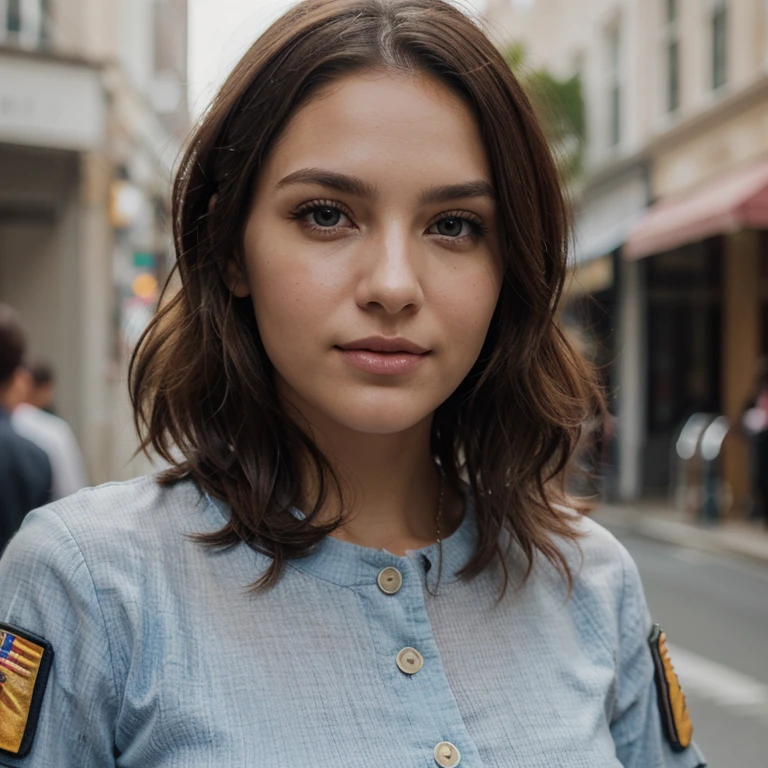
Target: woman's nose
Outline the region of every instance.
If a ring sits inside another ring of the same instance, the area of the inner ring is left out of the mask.
[[[405,310],[416,311],[422,304],[424,298],[417,260],[419,256],[418,244],[412,241],[412,236],[401,230],[394,230],[382,235],[378,242],[372,241],[367,244],[368,252],[364,258],[365,268],[357,287],[356,299],[359,306],[368,309],[382,308],[387,314],[396,314]]]

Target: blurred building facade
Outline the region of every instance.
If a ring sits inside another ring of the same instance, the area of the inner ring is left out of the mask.
[[[189,123],[186,99],[187,0],[0,0],[0,299],[16,307],[29,330],[33,352],[52,361],[58,373],[57,410],[72,426],[82,445],[91,482],[132,474],[125,462],[137,444],[129,430],[122,360],[127,342],[147,316],[157,278],[169,253],[167,203],[173,163]]]
[[[575,209],[574,262],[589,285],[593,272],[603,276],[595,295],[602,302],[613,333],[606,342],[616,362],[609,380],[618,392],[615,407],[618,418],[616,495],[626,500],[666,490],[672,478],[672,450],[680,427],[690,412],[721,412],[737,423],[754,388],[759,358],[768,354],[768,4],[765,0],[533,0],[490,0],[486,15],[501,46],[512,40],[526,44],[532,64],[566,76],[580,74],[586,109],[586,170],[572,191]],[[744,505],[747,492],[747,449],[744,439],[734,434],[724,444],[723,471],[737,508]]]

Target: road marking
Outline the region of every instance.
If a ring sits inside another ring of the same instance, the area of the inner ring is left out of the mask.
[[[742,710],[742,714],[750,714],[764,719],[768,718],[768,685],[749,676],[687,650],[669,644],[670,655],[684,691],[688,694],[712,701],[720,706]]]

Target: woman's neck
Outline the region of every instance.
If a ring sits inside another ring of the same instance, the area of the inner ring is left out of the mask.
[[[336,530],[332,536],[360,545],[403,555],[408,549],[418,549],[435,542],[437,535],[437,519],[441,484],[440,472],[433,459],[430,449],[430,419],[404,432],[387,435],[361,434],[342,429],[324,429],[315,433],[316,443],[335,468],[343,485],[346,523]],[[444,539],[454,529],[458,500],[453,492],[446,486],[442,507],[441,535]],[[321,518],[330,519],[339,513],[338,499],[330,498]],[[316,499],[313,486],[309,485],[307,504]]]

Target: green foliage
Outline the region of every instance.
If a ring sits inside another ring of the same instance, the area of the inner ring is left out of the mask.
[[[525,46],[519,42],[512,42],[503,53],[506,62],[515,74],[518,74],[522,69],[525,64],[526,56]]]
[[[525,47],[519,42],[510,45],[503,53],[507,63],[523,85],[538,115],[556,161],[562,178],[567,182],[577,177],[582,170],[585,129],[584,103],[580,76],[577,74],[567,79],[559,79],[546,70],[533,70],[528,68]]]

